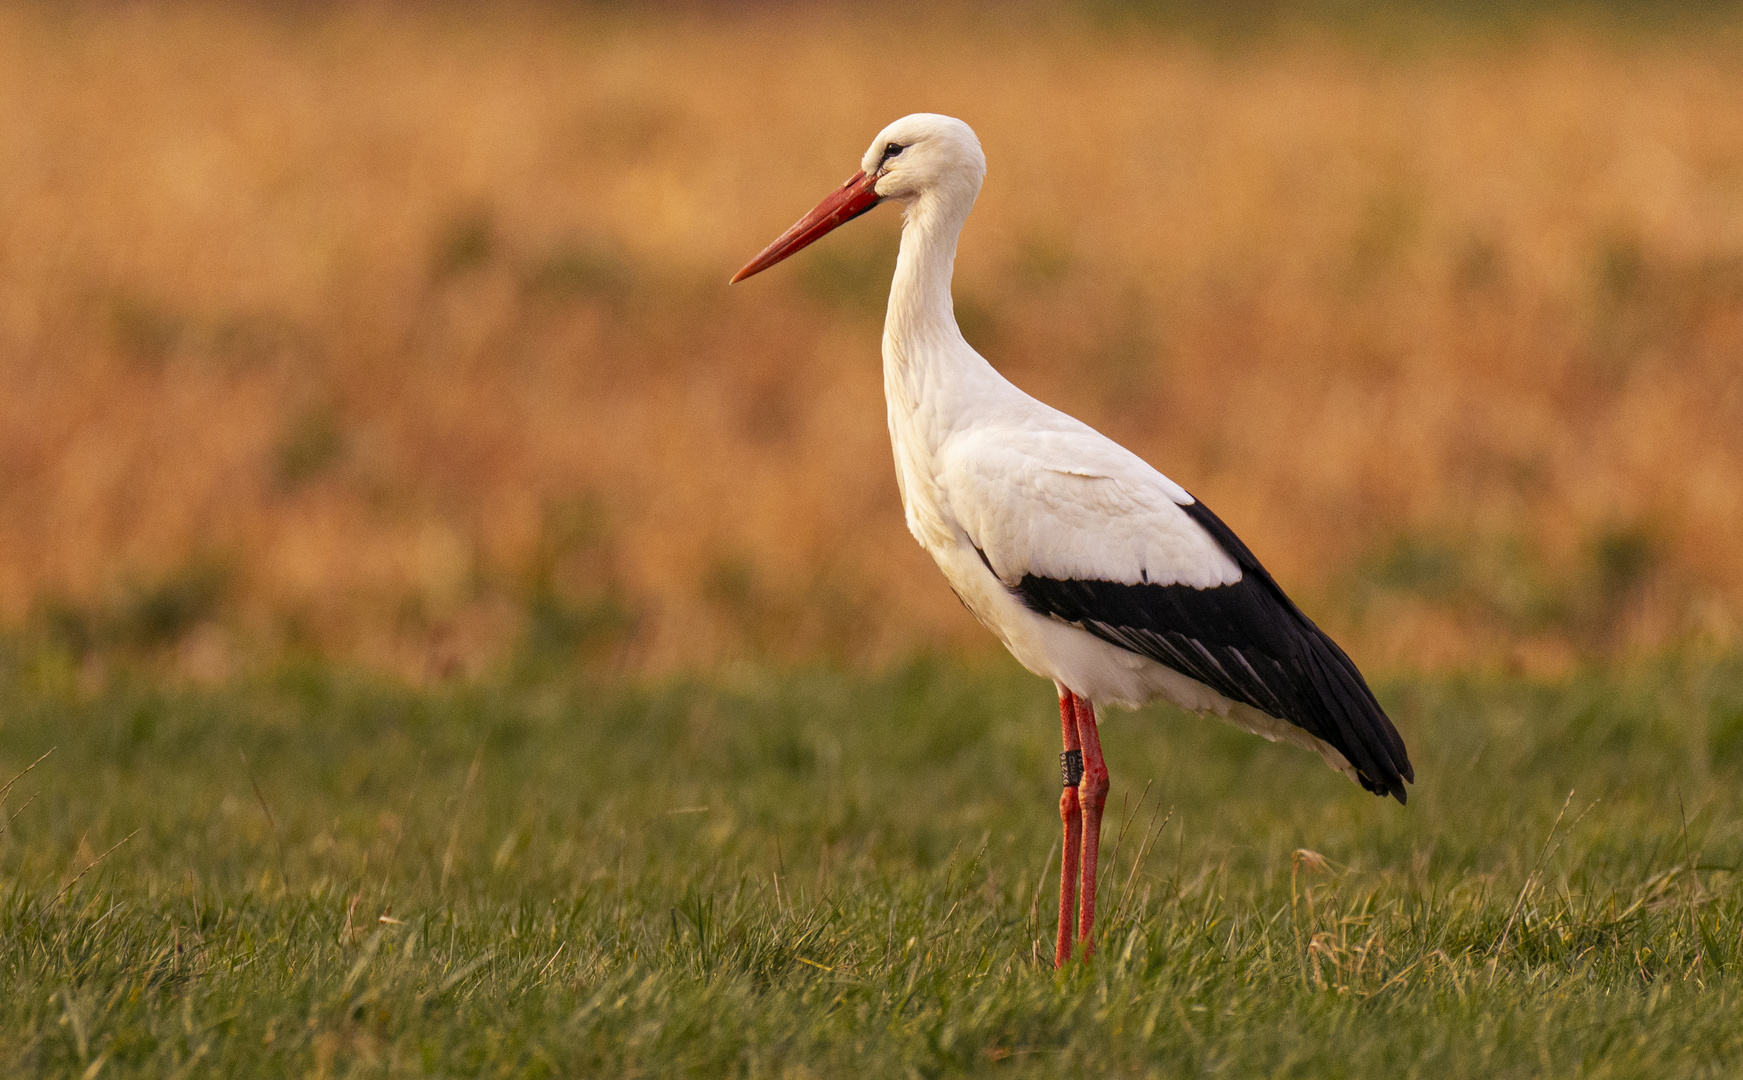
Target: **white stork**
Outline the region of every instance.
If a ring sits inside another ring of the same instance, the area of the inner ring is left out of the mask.
[[[1158,699],[1312,751],[1367,791],[1404,801],[1413,773],[1403,742],[1349,657],[1288,598],[1247,547],[1204,504],[1135,455],[1084,424],[1024,394],[966,343],[955,321],[950,286],[959,233],[979,193],[987,166],[978,139],[967,124],[943,115],[915,114],[896,121],[876,136],[857,173],[735,275],[734,283],[767,268],[887,199],[904,205],[904,221],[882,342],[888,421],[907,525],[965,605],[1029,671],[1054,681],[1061,705],[1064,833],[1056,965],[1071,959],[1074,933],[1091,952],[1100,828],[1109,782],[1097,732],[1097,705],[1137,706]]]

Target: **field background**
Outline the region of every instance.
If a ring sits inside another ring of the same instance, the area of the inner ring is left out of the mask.
[[[875,214],[774,273],[729,290],[729,274],[848,173],[884,122],[920,108],[968,117],[985,141],[991,175],[963,242],[956,297],[968,337],[1017,383],[1126,442],[1216,508],[1363,663],[1566,670],[1577,658],[1737,640],[1743,600],[1743,37],[1717,17],[1427,21],[1249,19],[1170,22],[1115,8],[998,18],[843,8],[618,14],[543,8],[4,5],[0,28],[0,624],[55,642],[78,661],[143,652],[208,678],[289,648],[423,678],[486,668],[518,651],[644,673],[763,658],[879,664],[919,649],[991,648],[905,534],[889,465],[876,346],[898,227],[894,210]]]
[[[0,2],[0,784],[0,897],[0,1076],[1082,1076],[1721,1077],[1743,1058],[1743,18],[1727,6],[1274,4],[919,6],[21,4]],[[1050,966],[1058,758],[1053,697],[973,625],[903,528],[884,426],[877,338],[898,225],[883,209],[754,281],[727,288],[729,274],[848,174],[881,125],[920,108],[968,118],[992,163],[958,263],[957,310],[968,337],[1019,384],[1129,444],[1218,510],[1370,674],[1418,769],[1408,808],[1367,796],[1308,756],[1161,708],[1112,717],[1101,957],[1057,976]]]

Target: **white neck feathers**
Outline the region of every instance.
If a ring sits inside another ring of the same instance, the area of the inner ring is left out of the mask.
[[[979,384],[987,377],[1004,382],[964,339],[955,318],[951,287],[958,238],[974,198],[970,191],[965,198],[946,199],[941,192],[927,192],[906,209],[900,248],[886,314],[883,341],[886,393],[892,413],[925,409],[939,419],[939,409],[949,410],[951,403],[938,397],[954,397],[965,381]]]

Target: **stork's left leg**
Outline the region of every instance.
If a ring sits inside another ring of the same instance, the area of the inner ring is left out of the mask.
[[[1089,699],[1074,695],[1077,732],[1083,756],[1083,776],[1078,789],[1078,798],[1082,819],[1081,885],[1079,891],[1079,936],[1085,957],[1093,952],[1092,931],[1095,917],[1100,828],[1110,781],[1099,743],[1099,736],[1093,705]]]
[[[1060,968],[1071,959],[1079,866],[1082,820],[1078,797],[1082,760],[1077,726],[1076,697],[1067,689],[1060,687],[1060,702],[1062,737],[1065,752],[1061,756],[1064,786],[1060,802],[1060,812],[1064,834],[1061,852],[1061,871],[1055,965]]]

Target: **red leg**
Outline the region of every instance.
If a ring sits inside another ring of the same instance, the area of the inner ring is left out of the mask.
[[[1070,959],[1072,950],[1082,824],[1077,786],[1064,787],[1060,802],[1060,811],[1064,832],[1062,851],[1058,931],[1055,963],[1058,968]],[[1067,753],[1080,749],[1075,709],[1077,701],[1071,691],[1061,688],[1060,704],[1063,745]]]
[[[1100,830],[1105,803],[1110,784],[1109,775],[1101,751],[1093,704],[1085,698],[1075,698],[1076,725],[1083,753],[1083,777],[1077,794],[1082,816],[1080,913],[1078,933],[1086,957],[1093,952],[1092,932],[1095,918]]]

